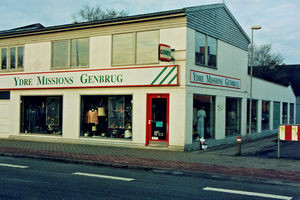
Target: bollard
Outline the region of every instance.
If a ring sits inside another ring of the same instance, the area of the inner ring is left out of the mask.
[[[236,152],[236,156],[241,156],[241,151],[242,137],[237,137],[237,143]]]

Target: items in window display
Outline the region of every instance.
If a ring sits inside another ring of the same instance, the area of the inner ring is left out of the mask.
[[[60,101],[59,97],[49,97],[32,96],[28,97],[22,97],[21,116],[21,133],[29,133],[50,134],[61,135],[62,133],[61,128],[61,124],[59,115],[61,115],[61,111],[59,107]]]
[[[204,121],[206,117],[206,113],[204,109],[204,107],[200,107],[202,108],[199,110],[198,109],[197,116],[198,119],[197,124],[197,131],[199,135],[200,138],[203,138],[204,136]]]
[[[82,120],[84,119],[81,130],[81,135],[86,137],[90,136],[103,138],[103,137],[132,139],[131,126],[131,98],[128,96],[86,96],[82,97],[83,105],[88,105],[89,110],[86,110],[85,115],[82,115]]]

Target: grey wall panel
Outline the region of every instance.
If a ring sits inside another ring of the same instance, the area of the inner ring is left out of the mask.
[[[244,50],[248,51],[249,39],[248,37],[237,22],[233,17],[226,7],[219,4],[218,6],[213,7],[213,6],[202,10],[200,6],[199,9],[192,8],[194,9],[186,9],[187,21],[187,26],[190,28],[221,40]]]

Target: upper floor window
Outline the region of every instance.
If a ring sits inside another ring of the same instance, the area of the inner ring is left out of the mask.
[[[6,71],[12,70],[23,69],[24,67],[24,48],[23,46],[20,46],[16,47],[11,47],[1,48],[0,54],[1,66],[1,70]]]
[[[217,41],[216,39],[198,32],[196,32],[195,37],[195,64],[205,66],[217,68]]]
[[[112,44],[112,64],[115,65],[141,64],[149,64],[158,63],[158,53],[159,35],[159,31],[146,31],[148,32],[127,33],[123,34],[119,34],[113,35]]]
[[[69,40],[53,41],[52,44],[52,68],[64,68],[83,67],[87,67],[89,64],[89,39],[87,38],[83,38],[79,39],[73,39]]]

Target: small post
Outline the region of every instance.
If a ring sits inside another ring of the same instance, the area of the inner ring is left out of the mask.
[[[236,152],[236,156],[241,156],[241,149],[242,137],[237,137],[237,141]]]

